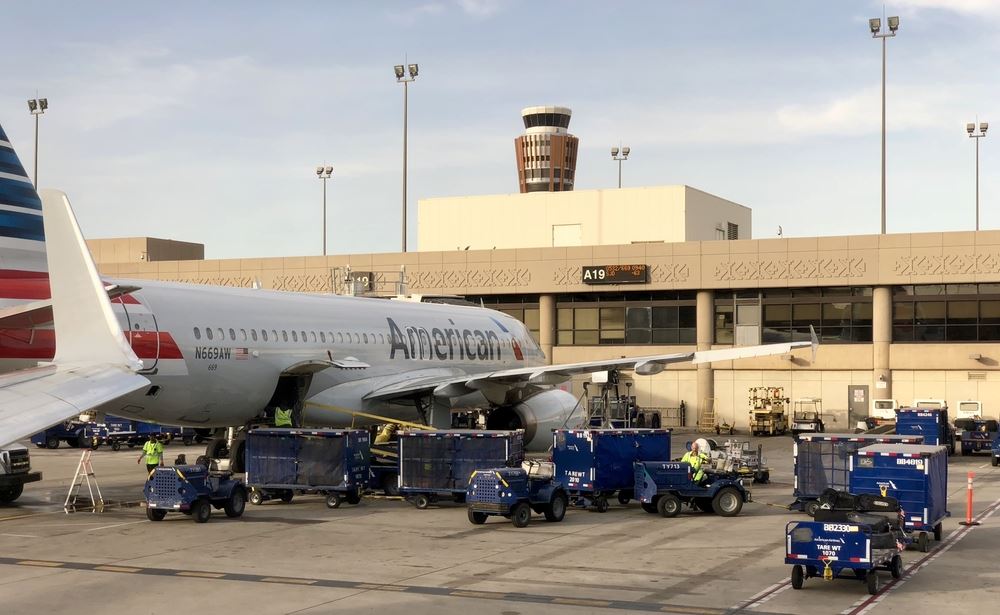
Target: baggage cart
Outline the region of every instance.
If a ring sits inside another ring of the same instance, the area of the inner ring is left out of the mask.
[[[843,491],[849,490],[851,457],[858,449],[877,443],[920,444],[924,441],[922,435],[860,434],[799,434],[793,446],[793,472],[794,476],[793,493],[795,500],[790,506],[791,510],[803,511],[812,517],[819,505],[818,498],[828,489]]]
[[[970,419],[956,419],[956,426],[962,429],[960,436],[960,455],[969,455],[979,452],[985,452],[990,453],[994,442],[1000,435],[1000,426],[997,421],[992,419],[974,418]]]
[[[904,513],[904,529],[915,541],[921,551],[928,551],[929,532],[933,533],[934,539],[940,541],[942,536],[942,520],[950,514],[947,509],[948,452],[944,446],[893,444],[876,444],[859,449],[851,459],[850,492],[856,494],[870,494],[893,497],[898,501]]]
[[[151,472],[143,490],[147,503],[146,514],[150,521],[162,521],[168,512],[179,512],[189,515],[198,523],[207,522],[211,516],[212,508],[224,510],[227,517],[236,518],[242,516],[247,498],[245,488],[241,481],[233,478],[230,472],[210,471],[206,465],[177,465],[179,466],[157,467]]]
[[[443,497],[464,503],[469,480],[475,470],[481,469],[519,466],[524,459],[523,430],[508,431],[458,430],[400,431],[398,441],[399,469],[399,492],[419,509],[425,509],[433,502]]]
[[[556,467],[555,479],[564,486],[573,504],[585,507],[593,506],[598,512],[606,512],[609,506],[608,498],[616,495],[620,504],[624,505],[634,498],[635,477],[633,463],[640,461],[659,461],[671,459],[671,429],[626,429],[580,430],[556,429],[553,435],[552,459]]]
[[[715,513],[721,516],[730,517],[738,515],[744,503],[751,501],[751,493],[744,488],[742,479],[718,478],[705,485],[699,485],[694,481],[692,467],[689,463],[654,461],[643,461],[634,463],[634,492],[642,507],[647,513],[658,513],[667,518],[676,516],[686,504],[707,513]]]
[[[498,515],[508,518],[516,528],[526,527],[530,522],[532,512],[543,515],[548,522],[560,522],[564,517],[568,504],[568,498],[560,483],[554,480],[554,464],[550,462],[526,461],[518,468],[499,468],[475,470],[470,477],[466,493],[467,512],[470,523],[477,525],[484,524],[489,516]]]
[[[893,579],[899,579],[903,574],[902,552],[904,545],[892,531],[882,527],[877,531],[869,524],[849,522],[833,522],[806,521],[802,522],[791,522],[786,525],[786,552],[785,563],[793,566],[791,573],[791,587],[796,590],[801,590],[807,578],[821,577],[828,581],[836,578],[861,580],[866,583],[868,594],[877,594],[880,582],[878,574],[880,570],[889,571]],[[852,575],[844,575],[847,570]]]
[[[948,408],[943,408],[902,408],[897,411],[896,433],[900,435],[921,435],[925,438],[923,444],[934,446],[938,445],[947,446],[950,455],[955,453],[955,431],[948,421]]]
[[[344,500],[353,505],[360,502],[360,494],[368,486],[369,468],[369,435],[366,430],[350,429],[259,428],[249,431],[246,438],[246,483],[250,490],[249,501],[256,505],[272,498],[279,498],[286,503],[292,501],[295,491],[325,495],[327,508],[338,508]]]

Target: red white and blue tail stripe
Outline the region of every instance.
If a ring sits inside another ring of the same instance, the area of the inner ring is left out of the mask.
[[[11,303],[3,299],[28,300],[48,297],[48,279],[41,201],[1,125],[0,127],[0,305]]]

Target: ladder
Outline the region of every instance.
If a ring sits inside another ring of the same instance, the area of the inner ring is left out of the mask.
[[[91,459],[92,449],[82,451],[75,474],[64,504],[64,513],[77,512],[77,501],[81,494],[82,486],[86,485],[89,496],[91,512],[103,512],[104,502],[93,468]]]
[[[716,432],[715,397],[706,399],[706,407],[704,408],[699,416],[697,427],[698,432]]]

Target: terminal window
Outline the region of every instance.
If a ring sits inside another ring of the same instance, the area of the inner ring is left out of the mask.
[[[893,342],[946,342],[950,341],[973,342],[995,342],[1000,340],[1000,284],[952,284],[948,285],[918,285],[893,287],[892,336]]]

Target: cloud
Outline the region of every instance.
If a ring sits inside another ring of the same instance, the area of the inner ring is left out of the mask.
[[[499,0],[457,0],[458,6],[468,15],[480,18],[487,18],[492,16],[500,11],[502,4]]]

